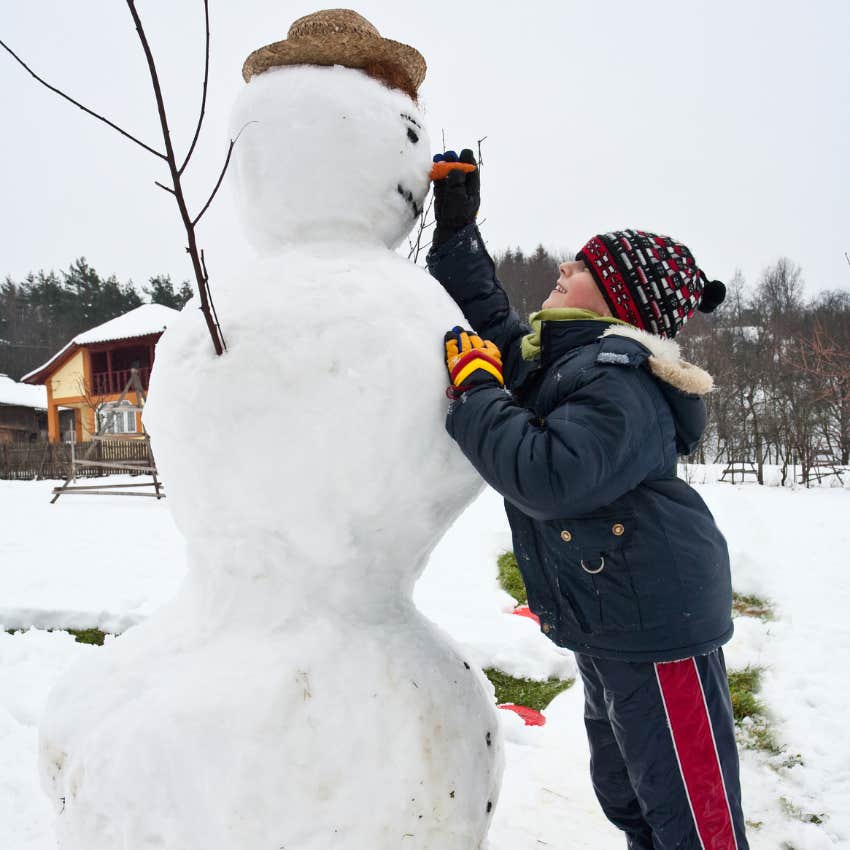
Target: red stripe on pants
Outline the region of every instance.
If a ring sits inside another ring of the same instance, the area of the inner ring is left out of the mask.
[[[702,846],[706,850],[736,850],[737,843],[731,818],[731,814],[704,694],[695,661],[692,657],[683,661],[654,664],[681,773],[696,827]]]

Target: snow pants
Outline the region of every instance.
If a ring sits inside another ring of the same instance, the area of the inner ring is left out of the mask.
[[[591,752],[591,777],[596,794],[607,818],[626,833],[628,850],[748,850],[741,801],[738,758],[729,690],[721,648],[708,654],[665,663],[606,660],[575,653],[585,691],[585,721]]]

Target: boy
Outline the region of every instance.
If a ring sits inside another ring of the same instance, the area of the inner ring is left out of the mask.
[[[708,313],[724,299],[724,285],[708,281],[685,246],[667,237],[629,230],[592,237],[573,262],[562,264],[553,292],[525,326],[510,306],[474,222],[479,203],[479,177],[471,151],[463,151],[456,169],[435,181],[436,230],[427,264],[480,336],[455,328],[444,339],[451,382],[447,429],[485,480],[504,496],[516,557],[527,587],[529,603],[549,639],[574,651],[585,690],[585,714],[594,789],[607,817],[627,835],[627,846],[636,850],[747,850],[732,712],[721,645],[732,635],[730,574],[726,543],[700,496],[676,476],[677,456],[692,452],[706,424],[703,396],[713,386],[709,374],[679,359],[673,336],[698,307]],[[458,157],[450,152],[438,158],[453,163]]]

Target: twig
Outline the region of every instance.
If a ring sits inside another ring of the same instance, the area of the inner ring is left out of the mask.
[[[217,355],[221,355],[225,349],[223,339],[217,328],[212,315],[210,294],[202,267],[193,222],[188,210],[181,184],[181,175],[176,163],[162,92],[154,59],[138,13],[135,6],[135,0],[126,0],[148,65],[157,106],[166,152],[166,158],[172,179],[174,193],[186,233],[188,242],[187,251],[190,257],[198,286],[202,312]]]
[[[435,221],[428,222],[427,218],[432,208],[434,200],[433,193],[430,193],[429,199],[419,218],[419,225],[417,231],[416,241],[408,239],[410,250],[408,256],[415,264],[418,260],[421,250],[421,242],[424,231],[435,224]]]
[[[146,144],[111,121],[80,103],[61,90],[50,84],[37,74],[4,42],[0,39],[0,45],[36,80],[50,90],[79,108],[88,114],[106,124],[147,151],[162,159],[166,159],[166,155]]]
[[[230,141],[226,158],[218,179],[209,198],[199,213],[192,221],[193,228],[198,223],[212,202],[221,185],[231,160],[232,152],[242,133],[250,124],[259,123],[255,121],[250,121],[241,128],[234,139]]]
[[[486,140],[489,137],[485,136],[477,140],[478,156],[478,167],[480,168],[483,164],[482,147],[481,149],[482,142]]]
[[[566,796],[547,787],[542,787],[542,790],[566,800],[570,798]]]
[[[205,113],[205,106],[207,97],[209,73],[210,41],[209,9],[208,0],[203,0],[204,4],[205,24],[205,61],[203,87],[202,98],[199,117],[194,136],[188,151],[182,165],[178,168],[178,172],[181,176],[188,164],[199,138]]]
[[[194,227],[206,211],[217,193],[229,164],[233,148],[244,127],[230,145],[222,171],[208,200],[194,220],[189,213],[181,182],[181,177],[196,147],[204,120],[209,78],[210,37],[208,0],[203,0],[205,23],[205,60],[203,90],[200,111],[195,133],[184,161],[178,169],[171,137],[163,96],[153,55],[136,8],[135,0],[125,0],[131,15],[147,62],[157,107],[165,149],[165,153],[156,150],[125,131],[109,120],[81,104],[40,77],[1,40],[0,45],[29,73],[39,82],[49,89],[109,126],[167,163],[173,184],[171,188],[158,181],[154,181],[156,186],[175,196],[186,233],[188,243],[186,250],[190,257],[198,288],[202,311],[217,355],[221,355],[226,348],[208,284],[209,278],[203,257],[203,251],[199,252]]]
[[[210,305],[212,309],[214,320],[225,349],[226,349],[226,345],[224,341],[223,335],[215,306],[210,296]],[[202,267],[204,276],[204,283],[207,289],[209,295],[209,287],[208,282],[209,278],[205,260],[205,251],[202,249],[200,254]]]

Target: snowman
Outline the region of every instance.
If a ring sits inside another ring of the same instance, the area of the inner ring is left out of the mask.
[[[71,850],[473,850],[483,847],[501,779],[502,754],[495,708],[486,680],[412,604],[412,588],[436,542],[479,490],[479,479],[444,431],[443,331],[463,319],[450,299],[427,274],[393,252],[418,218],[428,188],[429,142],[413,96],[425,73],[424,59],[412,48],[380,37],[369,21],[348,10],[330,10],[295,21],[286,40],[255,51],[244,64],[245,86],[233,109],[233,132],[245,128],[236,147],[232,176],[246,229],[259,254],[230,279],[216,279],[215,295],[229,348],[216,358],[197,304],[189,303],[160,341],[145,419],[187,549],[188,574],[178,595],[160,611],[71,670],[52,691],[41,727],[41,767],[44,786],[56,805],[59,848]]]

